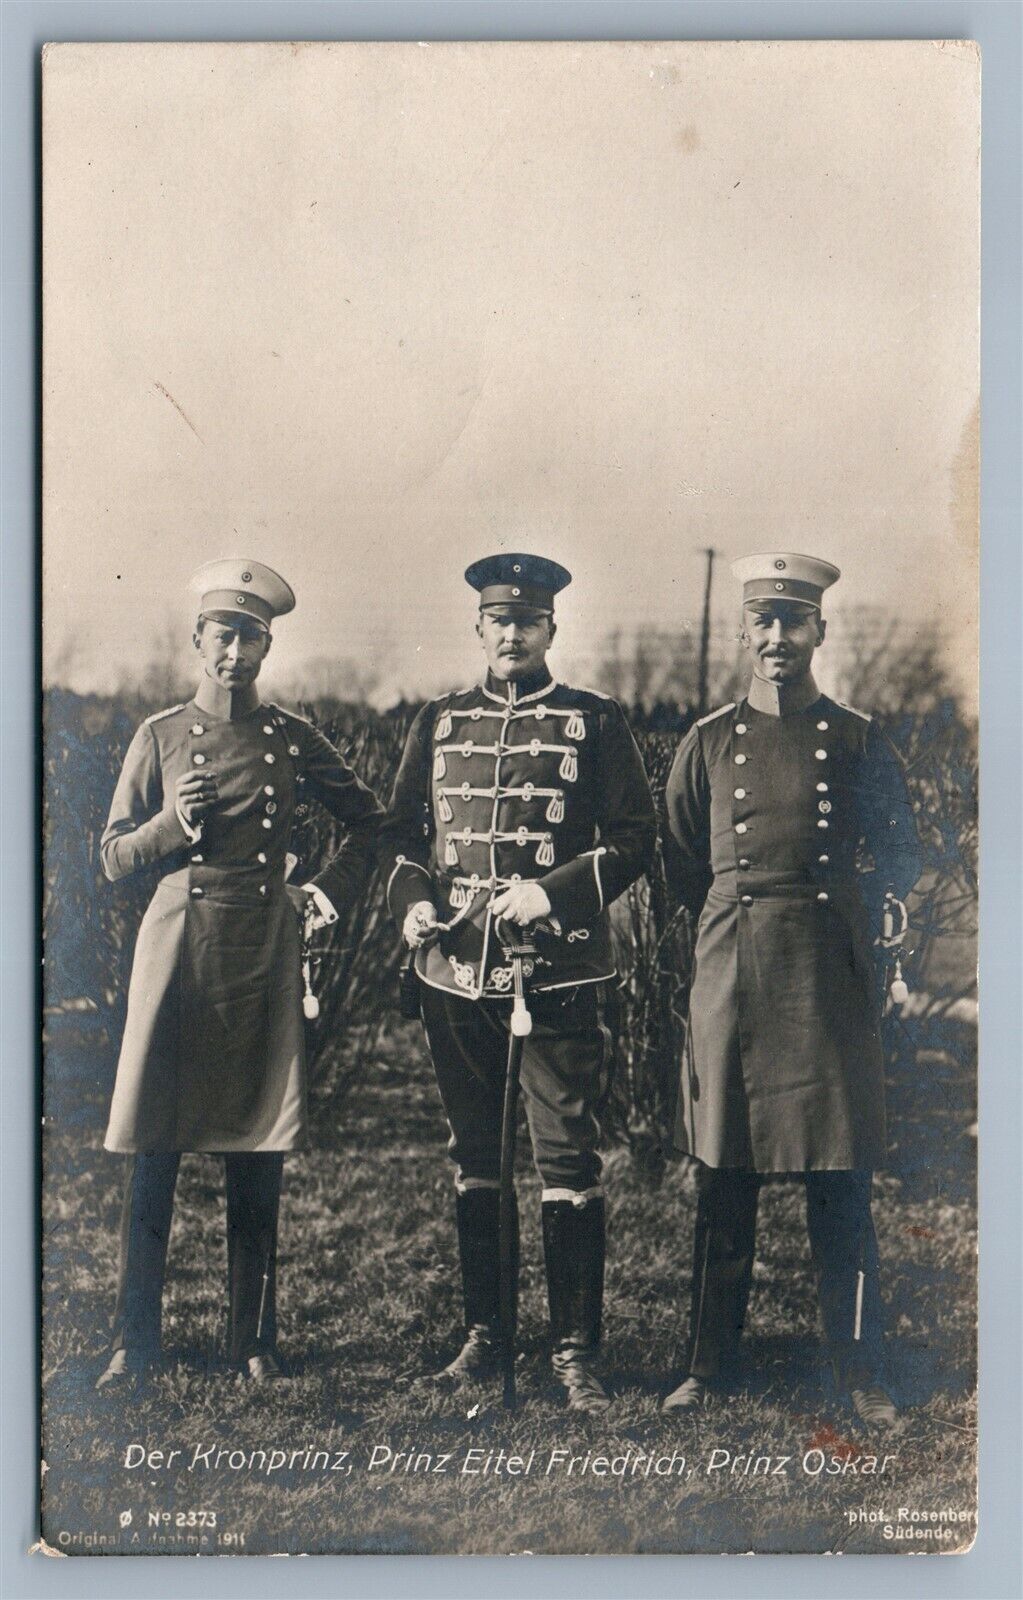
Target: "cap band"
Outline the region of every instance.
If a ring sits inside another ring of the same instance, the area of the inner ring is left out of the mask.
[[[239,590],[215,590],[202,595],[202,610],[204,614],[212,612],[226,612],[249,617],[268,629],[275,613],[269,603],[260,596],[253,593],[243,593]]]
[[[541,611],[552,614],[554,597],[550,591],[528,584],[487,585],[480,592],[480,609],[512,606]]]
[[[743,604],[763,599],[800,601],[819,610],[823,591],[819,586],[795,579],[777,577],[779,578],[760,578],[749,580],[743,586]]]

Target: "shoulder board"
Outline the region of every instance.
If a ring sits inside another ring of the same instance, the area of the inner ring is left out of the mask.
[[[736,702],[730,702],[696,721],[696,726],[704,726],[716,720],[736,708]]]
[[[145,719],[146,723],[151,724],[168,717],[184,709],[187,703],[183,702],[164,710],[154,713]]]
[[[614,697],[604,692],[590,688],[582,688],[574,689],[565,685],[561,685],[562,688],[566,688],[569,693],[574,693],[583,694],[597,700],[605,702],[611,702]]]
[[[264,702],[263,709],[271,714],[276,714],[303,725],[311,727],[312,723],[309,719],[290,709],[282,707],[272,702]]]
[[[867,713],[840,701],[835,702],[844,710],[866,722],[870,723],[874,720],[871,714]]]

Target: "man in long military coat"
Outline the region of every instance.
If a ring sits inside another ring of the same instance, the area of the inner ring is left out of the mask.
[[[597,1370],[604,1272],[605,1211],[600,1182],[598,1103],[607,1081],[612,1045],[604,1014],[605,988],[615,977],[608,907],[646,869],[655,841],[655,812],[641,758],[616,701],[555,682],[545,661],[555,633],[554,597],[571,579],[554,561],[511,553],[474,563],[465,576],[480,596],[477,629],[488,664],[483,682],[426,704],[410,730],[382,837],[388,906],[416,956],[422,1016],[450,1129],[466,1330],[465,1344],[443,1375],[452,1379],[487,1376],[495,1368],[499,1337],[498,1211],[501,1125],[512,973],[497,936],[497,918],[536,929],[541,962],[532,979],[533,1032],[525,1042],[521,1081],[534,1158],[542,1183],[542,1228],[556,1373],[575,1409],[600,1410],[609,1403]]]
[[[191,580],[200,610],[193,639],[203,666],[194,698],[145,720],[129,746],[101,843],[102,868],[112,881],[148,867],[159,879],[139,930],[105,1147],[127,1155],[111,1360],[99,1383],[102,1388],[151,1365],[160,1350],[162,1292],[175,1185],[181,1152],[223,1153],[226,1162],[229,1312],[228,1359],[257,1382],[282,1374],[276,1354],[276,1239],[284,1154],[308,1140],[300,924],[325,925],[360,893],[373,867],[380,805],[327,739],[301,717],[260,699],[255,682],[271,643],[270,622],[294,607],[294,594],[276,572],[252,560],[224,560],[206,564]],[[286,885],[292,821],[316,800],[347,828],[341,850],[308,884]]]
[[[820,694],[812,674],[812,657],[826,635],[820,609],[823,591],[840,576],[837,568],[814,558],[781,552],[744,558],[732,568],[744,585],[742,640],[754,659],[749,695],[699,720],[678,750],[666,789],[669,870],[699,929],[675,1143],[700,1163],[688,1355],[683,1381],[664,1404],[683,1411],[700,1405],[733,1364],[750,1292],[759,1183],[765,1173],[795,1173],[805,1177],[808,1228],[825,1334],[838,1378],[867,1424],[889,1425],[896,1413],[881,1385],[883,1354],[878,1254],[870,1207],[872,1171],[885,1161],[886,1146],[880,998],[872,947],[881,930],[885,897],[905,897],[919,876],[921,852],[899,759],[871,717]],[[860,873],[864,852],[873,870]]]

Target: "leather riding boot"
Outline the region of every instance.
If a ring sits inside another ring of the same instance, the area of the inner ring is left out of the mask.
[[[542,1226],[553,1349],[552,1364],[556,1376],[566,1391],[570,1408],[590,1412],[605,1411],[610,1403],[599,1372],[599,1357],[605,1257],[605,1202],[600,1194],[579,1202],[575,1199],[545,1199],[542,1204]]]
[[[500,1355],[499,1189],[490,1185],[456,1190],[456,1219],[462,1280],[466,1339],[460,1351],[436,1376],[440,1380],[482,1379],[492,1376],[498,1371]],[[514,1257],[517,1277],[518,1251],[517,1209]]]

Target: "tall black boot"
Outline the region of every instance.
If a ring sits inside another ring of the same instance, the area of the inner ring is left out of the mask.
[[[456,1189],[456,1216],[462,1283],[466,1337],[462,1350],[436,1377],[454,1380],[491,1377],[499,1366],[500,1325],[499,1188],[488,1186]],[[513,1258],[516,1280],[519,1260],[518,1216],[516,1207]]]
[[[598,1372],[605,1259],[605,1202],[598,1194],[581,1204],[569,1199],[549,1199],[542,1202],[542,1226],[553,1348],[553,1371],[567,1391],[569,1407],[590,1412],[603,1411],[611,1404]]]

